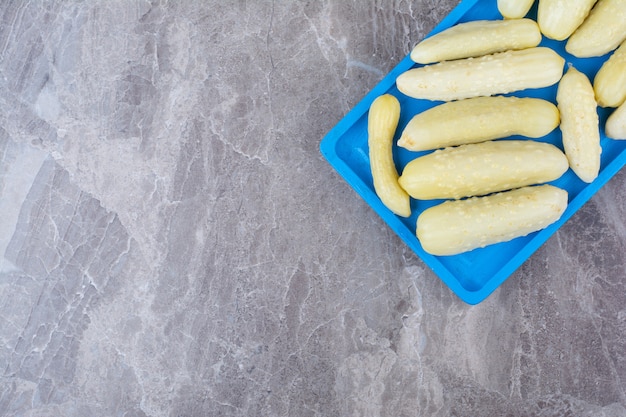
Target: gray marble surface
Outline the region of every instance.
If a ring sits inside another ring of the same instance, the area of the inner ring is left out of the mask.
[[[454,0],[275,1],[107,0],[73,1],[15,0],[0,3],[0,416],[585,416],[626,417],[626,171],[620,172],[520,269],[483,303],[472,307],[462,302],[422,263],[331,168],[319,153],[320,139],[458,2]]]

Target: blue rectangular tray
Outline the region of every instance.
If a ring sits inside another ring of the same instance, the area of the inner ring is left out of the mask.
[[[552,184],[568,191],[569,195],[568,207],[560,220],[545,229],[520,238],[453,256],[433,256],[423,250],[415,234],[416,219],[423,210],[442,201],[421,201],[411,200],[412,215],[408,218],[396,216],[381,203],[374,190],[370,169],[367,140],[367,114],[372,101],[382,94],[388,93],[397,97],[401,105],[401,114],[395,140],[399,138],[401,132],[412,116],[441,102],[411,99],[399,92],[395,85],[396,77],[408,69],[419,66],[407,56],[366,95],[321,141],[320,150],[329,163],[390,227],[435,273],[455,294],[468,304],[478,304],[486,298],[514,272],[626,163],[626,141],[612,140],[604,136],[604,124],[612,109],[598,108],[601,130],[602,153],[600,174],[594,182],[587,184],[578,179],[571,169]],[[431,36],[458,23],[484,19],[501,19],[495,0],[464,0],[427,36]],[[597,58],[578,59],[568,54],[564,49],[565,43],[544,38],[540,44],[552,48],[565,58],[566,66],[573,65],[593,81],[595,74],[609,55]],[[512,95],[543,98],[555,103],[557,85],[550,87],[513,93]],[[394,146],[394,157],[398,173],[411,160],[426,152],[413,152]],[[539,140],[551,143],[562,149],[561,133],[558,128]],[[527,16],[536,19],[536,4]]]

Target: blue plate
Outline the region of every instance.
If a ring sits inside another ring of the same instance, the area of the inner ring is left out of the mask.
[[[626,163],[626,141],[611,140],[604,136],[604,124],[612,109],[598,108],[601,130],[602,153],[600,174],[592,184],[585,184],[570,170],[552,184],[568,191],[569,195],[568,207],[560,220],[545,229],[520,238],[453,256],[433,256],[423,250],[415,234],[416,219],[423,210],[442,201],[411,201],[412,215],[408,218],[397,217],[381,203],[374,190],[370,169],[367,140],[367,113],[373,99],[388,92],[398,98],[402,109],[395,140],[399,138],[401,132],[412,116],[441,102],[411,99],[399,92],[394,84],[397,76],[409,69],[418,66],[407,56],[344,117],[323,139],[320,146],[321,152],[331,165],[356,191],[392,229],[434,272],[459,297],[468,304],[478,304],[486,298],[514,272]],[[458,23],[484,19],[501,19],[495,0],[464,0],[431,32],[430,36]],[[565,43],[543,38],[541,45],[553,48],[566,59],[566,66],[573,65],[592,80],[600,67],[609,55],[597,58],[578,59],[568,54],[564,49]],[[521,91],[513,95],[543,98],[555,103],[557,85],[547,88]],[[411,160],[425,153],[408,151],[394,146],[394,156],[398,172]],[[557,129],[539,140],[551,143],[562,149],[561,131]],[[536,18],[536,4],[527,17]]]

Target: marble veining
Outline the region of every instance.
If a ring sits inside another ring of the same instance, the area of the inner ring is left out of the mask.
[[[0,4],[0,416],[511,416],[626,416],[626,171],[620,172],[488,299],[474,307],[464,304],[407,248],[325,162],[318,149],[321,138],[458,3],[454,0],[287,1],[98,0],[84,2],[15,0]]]

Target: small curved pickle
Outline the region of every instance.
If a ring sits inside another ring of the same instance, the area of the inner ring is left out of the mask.
[[[370,107],[368,117],[368,141],[370,162],[375,191],[385,206],[398,215],[405,217],[409,217],[411,213],[409,196],[400,186],[398,182],[399,177],[393,159],[392,149],[394,136],[400,116],[400,105],[398,99],[389,94],[384,94],[374,100]]]

